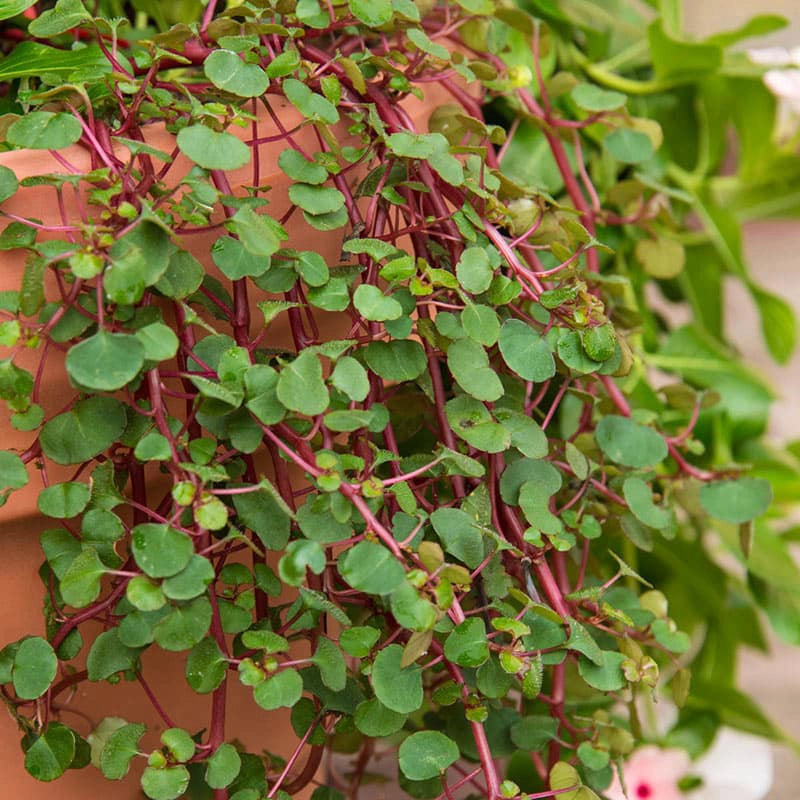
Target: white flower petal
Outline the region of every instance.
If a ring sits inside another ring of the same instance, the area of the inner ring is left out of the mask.
[[[767,66],[786,66],[793,62],[793,53],[790,53],[786,48],[778,47],[767,47],[769,48],[752,49],[748,49],[747,53],[749,57],[754,63]]]
[[[769,743],[764,739],[728,728],[720,728],[712,746],[692,767],[691,772],[702,778],[705,784],[688,795],[689,800],[762,800],[768,795],[774,779],[773,755]]]
[[[764,74],[764,81],[767,86],[774,94],[783,99],[791,101],[800,101],[800,69],[794,69],[776,70],[770,70]]]

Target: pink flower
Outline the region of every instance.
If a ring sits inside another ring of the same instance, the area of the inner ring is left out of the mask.
[[[689,771],[691,764],[689,757],[684,751],[676,749],[663,749],[649,744],[636,750],[624,764],[624,777],[627,796],[623,790],[619,777],[616,773],[610,787],[603,794],[610,800],[682,800],[683,796],[677,785],[679,780]]]

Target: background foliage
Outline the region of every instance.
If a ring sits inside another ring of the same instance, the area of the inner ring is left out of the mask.
[[[485,796],[552,795],[588,800],[610,786],[613,765],[648,738],[702,754],[722,724],[785,742],[786,736],[735,685],[737,650],[765,647],[759,608],[786,639],[797,642],[799,580],[787,547],[797,536],[779,512],[798,490],[797,447],[775,453],[761,441],[773,392],[725,342],[721,284],[731,275],[748,287],[772,356],[785,362],[795,346],[795,319],[784,301],[755,284],[742,257],[741,221],[796,210],[794,144],[775,142],[776,105],[756,68],[733,44],[784,24],[770,15],[698,43],[681,34],[680,4],[533,0],[520,7],[483,0],[434,5],[401,0],[158,5],[60,0],[55,4],[0,2],[8,51],[1,63],[4,147],[53,151],[62,170],[22,180],[0,166],[0,198],[46,184],[57,203],[74,196],[80,213],[55,229],[7,211],[0,247],[27,253],[20,287],[0,293],[0,393],[15,428],[31,436],[28,450],[0,452],[2,497],[39,479],[46,628],[0,650],[3,699],[22,730],[26,769],[45,782],[90,763],[112,781],[137,768],[147,797],[254,798],[297,792],[314,781],[325,750],[357,753],[348,783],[317,787],[318,797],[357,792],[376,749],[397,748],[398,785],[415,799],[444,797],[463,784]],[[207,729],[185,730],[164,699],[147,692],[165,725],[153,750],[140,751],[145,725],[110,716],[81,731],[61,720],[57,700],[81,681],[145,681],[140,656],[149,647],[185,654],[185,681],[213,701]],[[229,681],[244,683],[265,712],[289,706],[298,744],[289,760],[242,751],[224,711]],[[14,363],[30,347],[50,368],[60,356],[75,393],[56,414],[44,412],[42,374]],[[247,141],[275,137],[289,198],[273,197]],[[452,95],[417,132],[399,101],[436,83]],[[683,710],[664,739],[639,715],[662,690]],[[337,264],[306,247],[323,234],[342,243]],[[78,142],[91,153],[92,171],[72,170],[66,148]],[[172,153],[147,144],[153,122],[176,135]],[[217,231],[210,254],[189,252],[193,234]],[[664,309],[679,303],[691,309],[691,323],[674,327]],[[271,330],[289,327],[294,348],[272,347]],[[289,241],[284,224],[302,216],[305,241]],[[298,128],[284,127],[280,102],[301,115]],[[294,140],[305,126],[316,133],[313,153]],[[228,172],[250,168],[248,186],[231,186]],[[68,481],[50,479],[58,464],[73,468]],[[175,175],[178,155],[195,166]]]

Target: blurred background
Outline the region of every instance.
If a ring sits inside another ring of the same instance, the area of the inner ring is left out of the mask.
[[[729,334],[747,360],[758,365],[770,379],[780,397],[773,407],[769,436],[780,441],[800,439],[800,352],[785,366],[779,366],[769,359],[758,331],[759,323],[752,305],[741,286],[730,280],[726,287]],[[800,678],[798,674],[797,651],[773,637],[772,652],[768,655],[743,650],[740,672],[742,688],[757,697],[767,712],[791,735],[800,738]],[[795,221],[768,221],[748,224],[745,229],[745,251],[753,272],[766,288],[783,296],[800,314],[800,282],[797,277],[800,266],[800,225]],[[748,43],[757,47],[780,46],[791,48],[800,46],[800,0],[685,0],[684,5],[686,30],[701,36],[738,27],[756,13],[774,13],[786,16],[791,22],[790,26],[774,34]],[[795,800],[800,794],[800,759],[788,749],[775,747],[776,781],[768,800]]]

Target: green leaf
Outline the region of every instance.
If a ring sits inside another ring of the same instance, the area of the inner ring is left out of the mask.
[[[321,287],[328,283],[330,276],[329,268],[325,260],[320,254],[313,251],[302,251],[297,253],[296,269],[304,281],[311,287]]]
[[[306,579],[306,568],[317,574],[321,574],[325,567],[326,562],[325,551],[318,543],[310,540],[296,540],[289,543],[283,556],[279,562],[278,569],[281,579],[292,586],[299,586]]]
[[[380,632],[375,628],[363,626],[356,626],[343,630],[340,634],[339,643],[343,650],[349,655],[358,658],[363,658],[369,655],[373,647],[380,637]]]
[[[42,695],[49,687],[56,675],[58,662],[56,655],[51,645],[41,637],[35,636],[24,639],[19,645],[14,656],[12,671],[12,680],[17,696],[22,699],[35,699]]]
[[[303,689],[302,679],[298,672],[291,668],[285,668],[257,685],[254,690],[254,698],[257,704],[265,710],[270,711],[283,707],[293,707],[301,697]]]
[[[99,767],[105,777],[111,780],[120,780],[128,773],[131,759],[138,754],[138,745],[139,741],[145,733],[146,727],[139,723],[127,723],[110,734],[101,751],[99,761]]]
[[[311,660],[318,667],[323,683],[333,691],[343,691],[346,685],[346,664],[344,656],[337,646],[328,638],[322,636],[318,638],[317,648]]]
[[[323,380],[322,367],[317,355],[305,349],[291,362],[283,367],[278,378],[277,389],[277,397],[286,408],[310,416],[322,413],[328,407],[329,401],[328,391]]]
[[[269,630],[264,629],[248,630],[242,634],[242,642],[246,648],[263,650],[267,654],[271,654],[284,652],[288,652],[289,648],[289,643],[286,638]]]
[[[0,3],[0,20],[6,20],[21,14],[35,4],[36,0],[3,0]]]
[[[358,312],[367,320],[380,321],[393,320],[399,318],[404,312],[399,302],[390,296],[386,296],[378,287],[368,284],[361,284],[356,289],[353,295],[353,303]]]
[[[178,250],[171,255],[166,270],[155,284],[155,288],[167,297],[174,299],[183,299],[195,293],[201,286],[205,271],[202,265],[192,254],[185,250]]]
[[[580,108],[593,113],[611,111],[618,109],[624,106],[627,100],[627,96],[619,92],[607,90],[591,84],[579,83],[570,92],[572,99]]]
[[[366,371],[357,360],[348,355],[338,359],[330,378],[332,385],[344,393],[353,401],[362,402],[367,396],[369,392],[369,379]]]
[[[317,119],[329,124],[336,124],[339,120],[339,114],[335,106],[323,96],[315,93],[305,84],[293,78],[288,78],[283,81],[282,86],[285,96],[306,118]]]
[[[552,766],[549,776],[549,785],[552,790],[559,792],[557,796],[563,800],[598,800],[597,795],[590,789],[582,785],[580,775],[574,767],[566,762],[560,761]],[[568,790],[574,787],[574,791]]]
[[[5,166],[0,166],[0,202],[3,202],[15,194],[18,188],[18,182],[16,176],[12,170]],[[29,230],[25,225],[25,230]]]
[[[451,508],[438,508],[431,515],[430,519],[433,526],[446,551],[454,555],[471,569],[477,568],[484,556],[483,537],[475,521],[464,510]]]
[[[455,433],[469,444],[479,450],[490,453],[496,453],[505,451],[511,443],[511,434],[504,426],[495,422],[487,409],[480,401],[468,396],[455,397],[446,403],[445,409],[448,422]]]
[[[146,221],[140,224],[119,238],[110,249],[111,266],[105,271],[103,287],[111,300],[121,305],[128,305],[136,303],[142,298],[145,288],[156,284],[166,271],[175,248],[165,231],[154,223]]]
[[[375,542],[363,541],[340,554],[338,561],[339,572],[344,580],[353,588],[371,595],[389,595],[404,581],[405,572],[402,566],[387,548]]]
[[[163,607],[166,602],[166,598],[159,585],[153,582],[145,576],[136,576],[130,580],[126,587],[126,599],[136,608],[144,612],[157,610]]]
[[[486,251],[480,247],[468,247],[463,253],[456,266],[456,275],[461,286],[468,292],[472,294],[479,294],[488,290],[494,275]]]
[[[177,139],[178,148],[189,158],[201,167],[208,169],[233,170],[244,166],[250,162],[250,150],[246,144],[228,132],[217,132],[202,124],[195,124],[182,129],[178,134]]]
[[[519,320],[510,319],[505,322],[501,329],[498,342],[501,355],[508,366],[518,375],[524,379],[538,383],[551,379],[555,373],[555,363],[549,343],[529,325]]]
[[[355,17],[366,25],[371,28],[377,28],[390,22],[393,17],[393,10],[390,0],[348,0],[348,6],[351,12]]]
[[[421,632],[431,630],[436,622],[437,616],[436,608],[427,600],[420,596],[419,591],[406,580],[391,594],[390,605],[393,616],[401,626],[410,630]]]
[[[54,780],[62,775],[71,765],[75,756],[76,746],[76,738],[74,732],[67,727],[59,723],[51,723],[40,735],[31,737],[32,741],[28,744],[28,736],[22,743],[26,745],[25,762],[25,768],[30,775],[40,781],[47,782]]]
[[[421,707],[423,699],[422,677],[421,668],[414,664],[402,668],[403,646],[396,644],[391,644],[380,651],[374,661],[371,674],[371,680],[376,697],[387,708],[402,714],[412,713]]]
[[[578,665],[580,675],[589,686],[604,692],[617,691],[623,688],[626,684],[621,665],[627,659],[624,654],[613,651],[602,651],[602,663],[598,665],[583,655],[579,656]]]
[[[369,368],[378,375],[388,381],[404,382],[418,378],[427,367],[427,360],[424,350],[418,342],[410,340],[393,340],[388,342],[372,342],[363,351]]]
[[[169,460],[171,456],[171,452],[168,439],[154,430],[142,437],[136,445],[134,450],[134,454],[137,459],[141,461],[162,461]]]
[[[162,743],[169,751],[171,756],[176,760],[182,762],[187,761],[193,757],[195,752],[195,743],[189,734],[184,730],[180,728],[169,728],[162,733],[160,738]]]
[[[444,650],[445,657],[450,661],[465,667],[478,667],[489,659],[489,648],[485,625],[482,618],[472,617],[457,625],[450,633],[445,641]]]
[[[448,366],[455,379],[463,390],[477,399],[492,402],[502,397],[504,390],[501,382],[495,371],[490,367],[488,356],[484,348],[472,339],[468,338],[462,338],[452,343],[449,347],[447,353]]]
[[[661,435],[651,429],[636,423],[629,418],[616,415],[608,415],[601,420],[596,429],[595,438],[600,448],[608,458],[616,463],[636,468],[651,467],[662,461],[668,454],[667,444]]]
[[[268,256],[258,256],[248,251],[240,240],[229,236],[222,236],[215,241],[211,248],[211,253],[214,263],[218,266],[225,276],[231,280],[238,280],[244,277],[257,277],[265,273],[270,268],[270,262]],[[275,241],[275,250],[279,242]]]
[[[100,593],[101,579],[107,570],[94,548],[85,546],[82,552],[73,559],[60,581],[59,588],[64,602],[76,608],[83,608],[95,600]]]
[[[77,516],[87,506],[90,496],[90,490],[87,484],[79,482],[67,482],[52,485],[41,491],[37,500],[37,506],[40,512],[50,517],[67,519]]]
[[[316,215],[336,212],[344,206],[345,200],[344,196],[337,188],[309,184],[295,183],[290,186],[288,193],[291,202],[309,213]]]
[[[211,52],[204,62],[204,72],[211,82],[218,88],[241,97],[257,97],[263,95],[269,85],[269,80],[263,69],[256,64],[243,61],[238,54],[229,50],[219,49]]]
[[[515,721],[510,728],[510,736],[516,747],[522,750],[537,751],[547,744],[558,735],[558,721],[548,716],[540,715],[530,715]]]
[[[31,111],[11,124],[6,132],[6,140],[9,144],[28,149],[40,149],[61,150],[78,141],[82,133],[81,122],[73,115],[65,112]]]
[[[663,20],[657,19],[647,28],[650,47],[650,53],[657,78],[663,79],[686,75],[699,76],[713,72],[721,66],[723,58],[722,48],[717,44],[691,41],[678,38],[665,30]]]
[[[650,487],[639,477],[628,477],[623,484],[623,493],[626,501],[632,513],[644,524],[650,527],[661,530],[669,525],[672,519],[672,515],[669,509],[660,508],[654,504]]]
[[[354,722],[357,729],[366,736],[373,738],[380,738],[389,736],[400,730],[406,722],[407,715],[396,712],[384,706],[376,696],[359,704],[354,715]]]
[[[288,542],[290,533],[290,519],[283,507],[279,504],[274,494],[265,487],[257,491],[233,495],[234,506],[239,517],[240,523],[257,534],[264,546],[272,550],[282,550]]]
[[[682,654],[688,651],[691,645],[691,641],[688,634],[674,629],[674,622],[672,625],[667,620],[657,619],[651,625],[651,631],[657,642],[670,651],[677,654]]]
[[[104,680],[119,672],[136,669],[140,650],[128,647],[121,642],[115,627],[98,635],[91,647],[86,662],[89,681],[99,681]]]
[[[40,76],[46,73],[55,73],[66,76],[75,71],[85,69],[107,73],[112,72],[112,66],[105,54],[98,46],[93,45],[75,50],[68,50],[34,42],[24,41],[17,45],[12,52],[0,64],[0,80],[7,81],[28,76]]]
[[[651,158],[654,152],[651,140],[645,133],[627,128],[618,128],[611,131],[604,137],[603,142],[605,148],[610,155],[622,162],[628,164],[639,164]]]
[[[184,795],[189,784],[190,776],[188,769],[182,765],[159,768],[149,766],[145,768],[141,778],[141,784],[144,794],[152,800],[175,800]]]
[[[313,161],[309,161],[301,152],[292,148],[287,148],[280,153],[278,160],[278,165],[285,174],[293,180],[307,184],[316,185],[324,183],[328,177],[328,173],[324,166]]]
[[[215,690],[223,681],[227,673],[228,663],[218,646],[213,638],[209,637],[203,639],[194,646],[187,657],[185,672],[187,682],[192,689],[199,694],[206,694]]]
[[[234,746],[228,743],[222,743],[208,760],[205,775],[206,783],[213,789],[222,789],[230,785],[240,772],[242,763],[240,755]]]
[[[173,358],[177,352],[179,345],[179,340],[173,329],[161,322],[154,322],[137,330],[135,336],[144,348],[144,359],[151,361],[160,361]]]
[[[54,8],[45,11],[29,23],[28,30],[31,36],[38,38],[48,38],[65,32],[85,22],[93,19],[80,0],[58,0]]]
[[[141,342],[136,336],[120,333],[109,333],[103,329],[94,335],[73,346],[69,351],[66,358],[66,368],[71,378],[78,384],[87,388],[102,391],[114,391],[125,386],[136,377],[144,363],[145,350]]]
[[[399,766],[405,776],[412,780],[424,780],[435,778],[444,773],[446,769],[459,759],[460,753],[458,745],[451,739],[438,731],[417,731],[404,740],[400,746],[398,754]]]
[[[204,593],[215,576],[214,567],[208,559],[197,554],[193,554],[188,563],[180,572],[164,580],[161,585],[164,595],[173,600],[190,600]]]
[[[238,237],[247,252],[255,256],[263,258],[271,256],[279,249],[281,240],[286,238],[286,233],[280,224],[267,215],[259,214],[248,206],[241,206],[230,220],[229,227]],[[263,267],[261,272],[266,271]]]
[[[211,624],[212,614],[211,604],[207,596],[201,596],[173,608],[171,612],[157,623],[154,629],[154,637],[159,646],[168,651],[177,652],[190,649],[200,642],[207,633]]]
[[[584,350],[592,360],[602,362],[612,357],[616,351],[617,345],[617,340],[616,333],[611,323],[605,323],[605,324],[584,329],[581,333],[581,339]]]
[[[15,453],[7,451],[0,451],[0,490],[7,489],[18,489],[27,485],[29,478],[25,465],[21,458]]]
[[[194,551],[194,543],[188,535],[165,524],[144,523],[134,527],[131,532],[131,549],[137,564],[149,577],[162,578],[177,574],[187,565]]]
[[[686,257],[685,247],[679,242],[665,237],[657,237],[653,239],[643,239],[637,242],[635,249],[636,258],[642,266],[647,274],[657,279],[666,280],[677,277],[684,269]]]
[[[786,364],[794,353],[797,341],[797,320],[793,309],[784,299],[751,285],[750,291],[758,307],[763,335],[770,353],[775,360],[782,364]]]
[[[58,464],[76,464],[89,460],[111,446],[121,435],[126,424],[126,417],[123,405],[116,400],[104,397],[91,397],[75,404],[72,409],[51,419],[43,426],[40,437],[43,453]]]
[[[765,512],[772,501],[773,493],[769,481],[758,478],[741,478],[736,480],[718,481],[706,484],[701,487],[699,496],[701,505],[707,513],[716,518],[731,523],[740,524],[756,518]]]
[[[501,330],[498,316],[490,306],[470,303],[465,308],[461,315],[460,320],[465,333],[472,339],[489,348],[497,342]]]

